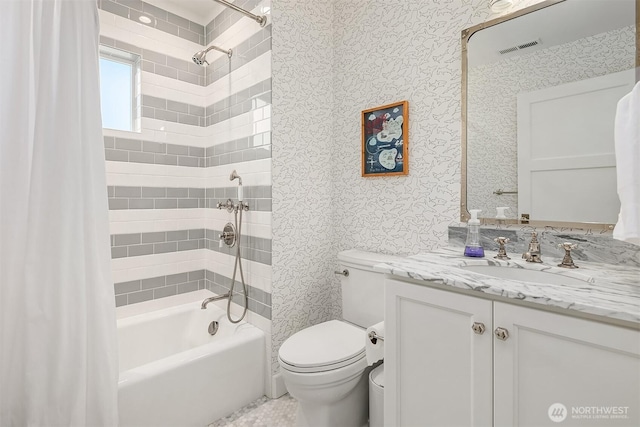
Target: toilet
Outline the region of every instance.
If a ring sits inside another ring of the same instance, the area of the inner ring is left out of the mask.
[[[369,386],[368,375],[370,371],[365,355],[366,328],[384,320],[384,274],[375,272],[372,267],[378,263],[399,260],[397,257],[355,250],[349,250],[338,253],[340,272],[347,270],[349,275],[341,275],[343,320],[332,320],[306,328],[289,337],[280,347],[278,359],[285,384],[289,392],[298,402],[297,425],[315,427],[360,427],[368,425],[369,411]]]

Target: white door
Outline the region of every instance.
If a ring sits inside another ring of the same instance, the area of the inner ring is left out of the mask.
[[[608,75],[566,84],[518,95],[517,107],[518,169],[518,210],[520,215],[529,214],[531,219],[542,220],[616,223],[620,205],[617,194],[614,143],[614,121],[617,102],[632,89],[635,81],[634,70],[629,70]]]
[[[492,334],[491,301],[394,280],[387,280],[385,287],[385,374],[384,405],[385,427],[454,426],[490,426],[492,422]],[[474,333],[472,327],[475,322],[484,324],[485,330],[483,334]]]
[[[494,302],[494,328],[505,328],[510,336],[505,340],[494,339],[494,418],[496,427],[533,426],[640,426],[640,331],[502,303]]]

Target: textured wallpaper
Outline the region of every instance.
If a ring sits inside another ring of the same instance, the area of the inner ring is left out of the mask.
[[[447,242],[447,225],[457,220],[459,212],[460,170],[460,107],[461,49],[460,34],[463,29],[485,21],[491,15],[487,1],[398,1],[381,1],[336,2],[334,15],[335,97],[334,159],[332,163],[333,183],[333,220],[336,251],[353,247],[381,252],[407,254],[430,250]],[[401,100],[409,100],[409,175],[404,177],[364,178],[360,176],[361,147],[360,110]]]
[[[332,77],[333,73],[332,28],[332,0],[301,1],[289,0],[276,0],[272,2],[273,32],[272,53],[273,57],[272,178],[273,191],[272,250],[272,373],[278,372],[277,352],[282,342],[292,334],[303,328],[336,317],[337,295],[331,260],[335,254],[332,242],[331,208],[332,164],[335,157],[332,140],[334,115]]]
[[[492,193],[497,189],[512,191],[517,189],[517,119],[517,94],[596,77],[634,68],[635,52],[635,25],[526,54],[473,68],[469,71],[468,98],[468,158],[473,160],[468,162],[468,207],[483,210],[481,217],[495,217],[495,206],[511,206],[508,217],[517,218],[517,195],[496,196]]]
[[[447,242],[447,225],[456,223],[459,213],[460,167],[461,30],[491,18],[487,0],[375,0],[333,1],[273,0],[273,143],[273,195],[272,372],[278,372],[277,351],[284,339],[303,328],[341,315],[339,282],[333,272],[337,266],[336,255],[341,249],[356,248],[389,253],[406,254],[429,250]],[[361,110],[402,100],[409,100],[409,175],[401,177],[361,178]],[[529,0],[511,10],[536,2]]]

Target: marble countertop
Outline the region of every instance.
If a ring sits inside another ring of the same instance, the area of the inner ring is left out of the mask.
[[[529,263],[519,258],[519,254],[511,254],[511,260],[499,260],[492,258],[497,252],[485,251],[485,258],[471,258],[462,256],[463,248],[455,247],[447,247],[428,253],[411,256],[400,261],[376,265],[374,270],[395,276],[426,281],[434,281],[456,288],[480,292],[492,296],[497,296],[609,318],[640,324],[640,268],[590,262],[576,262],[580,269],[568,269],[557,267],[561,258],[543,257],[543,264]],[[581,279],[580,282],[560,285],[542,284],[508,279],[500,279],[458,268],[473,265],[490,265],[551,272],[559,275]]]

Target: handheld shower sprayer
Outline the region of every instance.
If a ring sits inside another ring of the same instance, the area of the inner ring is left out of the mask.
[[[236,177],[239,181],[238,186],[239,184],[238,191],[238,201],[241,202],[243,201],[243,194],[242,179],[239,175],[236,170],[233,170],[230,176],[230,181],[232,181],[236,179]]]
[[[230,181],[232,181],[237,178],[239,181],[239,185],[242,185],[242,180],[240,176],[239,175],[236,170],[233,170],[230,176]]]
[[[235,246],[235,258],[233,272],[231,279],[231,285],[228,293],[207,298],[202,303],[201,308],[206,309],[207,305],[211,302],[223,299],[227,299],[227,317],[230,322],[235,324],[241,321],[245,316],[248,310],[248,287],[245,281],[242,266],[241,247],[245,246],[242,233],[242,219],[243,211],[249,210],[249,205],[243,202],[242,185],[242,179],[235,169],[230,176],[230,181],[238,180],[238,203],[236,204],[229,198],[226,203],[217,203],[218,209],[225,209],[230,213],[234,213],[235,224],[228,223],[220,236],[220,248],[224,243],[229,247]],[[236,273],[239,272],[240,280],[242,284],[244,300],[244,306],[242,315],[237,319],[233,319],[231,315],[231,303],[235,296],[241,294],[234,294],[234,287],[236,283]]]
[[[208,61],[206,60],[206,56],[209,51],[214,50],[227,54],[230,59],[232,55],[232,49],[226,50],[222,49],[216,46],[212,45],[206,49],[200,51],[196,53],[192,56],[192,60],[198,65],[202,66],[203,65],[209,65]]]

